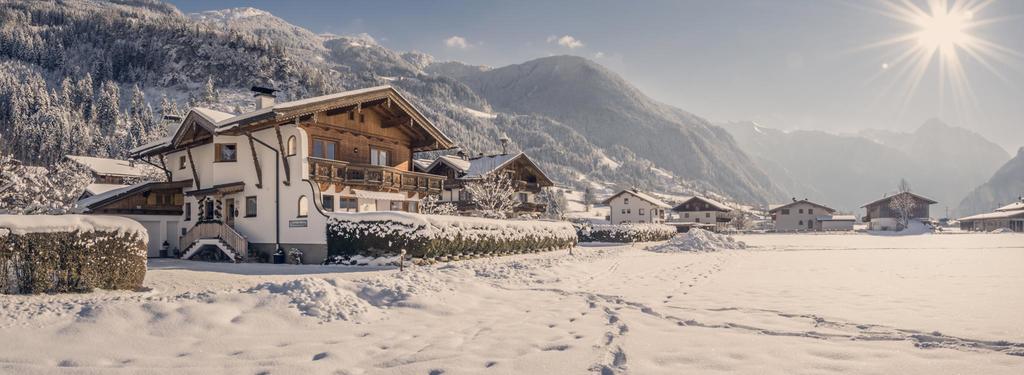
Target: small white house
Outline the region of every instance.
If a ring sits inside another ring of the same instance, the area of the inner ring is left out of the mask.
[[[852,230],[856,218],[852,215],[834,215],[835,210],[829,207],[806,200],[794,200],[790,203],[773,206],[769,212],[774,223],[775,231],[780,232],[805,231],[847,231]]]
[[[601,202],[610,208],[609,220],[611,224],[648,223],[664,223],[666,218],[666,212],[671,206],[662,201],[636,189],[627,189],[620,192]]]
[[[675,216],[673,223],[691,223],[709,225],[719,228],[729,224],[733,218],[733,209],[722,203],[712,199],[704,197],[695,196],[685,200],[681,203],[672,209]]]

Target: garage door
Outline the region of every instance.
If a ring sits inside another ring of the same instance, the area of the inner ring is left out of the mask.
[[[139,221],[147,231],[149,239],[147,255],[150,257],[159,257],[159,251],[163,241],[161,234],[161,222],[157,221]]]

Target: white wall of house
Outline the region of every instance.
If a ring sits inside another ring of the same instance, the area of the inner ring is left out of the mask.
[[[164,241],[168,242],[170,251],[179,247],[178,241],[180,234],[180,223],[181,217],[174,215],[117,215],[137,221],[147,230],[149,240],[147,246],[147,257],[158,257]]]
[[[898,221],[894,218],[872,218],[869,224],[869,230],[880,231],[895,231],[899,226]]]
[[[728,213],[717,211],[694,211],[690,212],[676,212],[674,221],[683,222],[687,222],[707,224],[717,224],[717,220],[719,216],[725,217]]]
[[[825,215],[829,214],[823,208],[804,202],[800,202],[781,209],[776,212],[774,221],[775,227],[775,231],[781,232],[792,231],[801,231],[816,230],[820,227],[817,221],[817,216]]]
[[[658,206],[632,195],[627,192],[619,195],[613,198],[609,201],[610,214],[609,221],[613,224],[636,223],[663,223],[665,218],[664,215],[666,209]]]

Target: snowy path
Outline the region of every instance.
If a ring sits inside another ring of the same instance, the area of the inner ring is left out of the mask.
[[[573,251],[467,261],[404,271],[310,266],[239,265],[162,260],[152,262],[144,293],[101,292],[85,295],[0,297],[0,373],[89,373],[452,374],[503,374],[854,373],[1021,373],[1024,357],[1024,235],[964,234],[905,237],[876,237],[864,235],[764,235],[739,238],[757,248],[713,253],[663,254],[643,251],[643,246],[586,246]]]

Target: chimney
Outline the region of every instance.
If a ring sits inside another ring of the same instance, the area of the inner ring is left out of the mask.
[[[507,150],[509,142],[511,141],[506,134],[503,133],[499,141],[501,143],[502,149],[502,155],[506,155],[508,154],[508,150]]]
[[[791,197],[792,201],[795,202],[797,201],[795,197]]]
[[[275,101],[275,97],[274,93],[278,91],[278,90],[272,88],[256,86],[253,86],[250,90],[254,92],[256,110],[268,108],[274,105]]]
[[[460,149],[456,154],[457,157],[463,160],[467,160],[467,156],[466,152]]]

